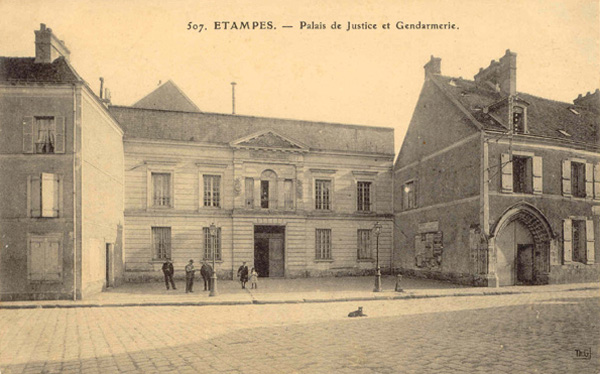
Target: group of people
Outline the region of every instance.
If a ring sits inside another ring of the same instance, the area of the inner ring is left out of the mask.
[[[241,283],[242,290],[246,288],[246,283],[250,281],[252,289],[258,289],[258,274],[254,267],[249,271],[245,261],[242,265],[239,267],[237,275]],[[165,281],[166,289],[169,290],[171,285],[173,291],[177,289],[175,285],[173,277],[174,273],[174,268],[171,260],[167,259],[162,267]],[[185,293],[193,292],[194,279],[196,268],[195,269],[193,259],[190,259],[188,263],[185,267],[186,281]],[[211,284],[211,277],[213,273],[213,267],[205,260],[200,268],[200,272],[204,282],[204,291],[209,291]]]

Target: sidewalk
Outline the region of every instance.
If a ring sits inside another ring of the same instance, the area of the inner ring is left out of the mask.
[[[202,290],[202,282],[195,281],[194,293],[185,294],[183,282],[179,282],[177,290],[165,290],[164,283],[157,282],[141,283],[128,283],[79,301],[57,300],[0,302],[0,309],[49,308],[106,307],[147,306],[176,306],[230,305],[298,303],[385,300],[461,296],[473,296],[553,292],[589,289],[600,289],[600,283],[588,283],[530,286],[514,286],[495,288],[469,287],[427,279],[417,279],[403,278],[401,282],[402,292],[394,292],[396,278],[391,276],[382,276],[382,292],[373,292],[374,277],[343,277],[286,279],[260,278],[257,289],[241,289],[239,282],[230,280],[219,280],[217,284],[218,288],[218,296],[209,297],[209,293]]]

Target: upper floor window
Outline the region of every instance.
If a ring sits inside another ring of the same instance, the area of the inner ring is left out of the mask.
[[[371,211],[371,190],[372,182],[364,182],[359,181],[357,184],[357,211]]]
[[[577,197],[586,198],[586,164],[579,162],[571,162],[571,189],[573,197]]]
[[[270,170],[266,170],[261,173],[260,194],[260,200],[261,208],[266,209],[275,209],[277,206],[277,175],[274,171]]]
[[[600,163],[594,164],[586,161],[585,159],[566,159],[562,161],[562,191],[564,196],[571,196],[579,198],[593,198],[600,201]]]
[[[543,185],[542,170],[542,158],[529,152],[516,151],[512,154],[506,153],[501,154],[501,188],[502,192],[507,193],[536,194],[541,194]]]
[[[171,173],[155,173],[151,173],[152,189],[153,187],[152,196],[152,205],[155,207],[168,207],[172,206],[171,185]]]
[[[203,175],[204,187],[204,192],[203,205],[206,207],[220,207],[220,199],[221,177],[218,175]]]
[[[268,180],[262,180],[261,183],[261,195],[260,193],[261,199],[261,208],[269,209],[269,200],[270,196],[269,191],[270,184]]]
[[[405,209],[412,209],[417,207],[416,185],[415,181],[409,181],[404,184],[403,191],[403,205]]]
[[[35,217],[54,218],[59,216],[60,211],[61,189],[60,179],[58,175],[49,173],[42,173],[42,174],[29,177],[28,183],[29,197],[29,217]]]
[[[64,117],[42,116],[36,117],[25,117],[23,120],[23,152],[27,153],[48,154],[65,152],[65,136],[64,125],[65,121]]]
[[[152,227],[153,259],[158,260],[171,259],[171,227]]]
[[[293,180],[289,179],[285,179],[284,182],[284,207],[286,210],[290,210],[294,209],[294,195],[293,184]]]
[[[221,238],[221,228],[219,227],[217,228],[214,236],[211,236],[210,229],[209,227],[203,227],[204,239],[204,260],[213,260],[213,250],[215,254],[215,261],[222,261]]]
[[[315,182],[315,209],[320,210],[331,210],[331,180],[321,180],[317,179]]]
[[[532,157],[513,156],[513,192],[518,193],[524,193],[529,194],[533,193],[533,182],[532,161]]]
[[[513,120],[512,118],[513,126],[513,131],[516,133],[524,133],[526,132],[525,123],[525,116],[524,109],[521,107],[516,106],[514,107],[513,108]]]

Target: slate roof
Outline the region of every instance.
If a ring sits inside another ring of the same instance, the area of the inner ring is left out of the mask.
[[[394,155],[394,137],[392,128],[362,126],[272,118],[210,113],[157,110],[120,106],[110,106],[109,110],[121,125],[125,132],[125,138],[189,141],[212,143],[225,145],[242,138],[267,129],[305,144],[312,150],[323,150]]]
[[[196,112],[200,112],[200,110],[171,79],[158,87],[133,105],[133,107],[149,109],[157,109],[177,111]]]
[[[35,58],[11,57],[0,57],[0,81],[9,82],[26,82],[49,83],[66,83],[79,82],[80,79],[63,57],[59,57],[51,63],[35,63]]]
[[[596,145],[600,145],[600,112],[593,108],[584,108],[573,104],[555,101],[523,93],[516,93],[519,98],[529,103],[527,110],[527,126],[530,135],[534,135],[557,139],[568,140]],[[488,115],[484,113],[482,109],[502,100],[503,96],[490,88],[477,86],[474,81],[437,75],[432,78],[441,85],[442,89],[451,95],[481,123],[485,129],[506,132],[507,128],[499,124]],[[566,137],[559,129],[571,135]],[[574,109],[578,114],[569,109]]]

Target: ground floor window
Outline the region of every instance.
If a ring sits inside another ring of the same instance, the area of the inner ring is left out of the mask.
[[[203,227],[204,239],[204,260],[213,260],[213,250],[215,250],[215,261],[222,261],[221,240],[221,228],[216,228],[216,235],[211,236],[210,229],[209,227]]]
[[[358,250],[357,257],[359,260],[364,259],[372,259],[371,244],[371,229],[359,229],[357,232],[357,239],[358,243],[357,244]]]
[[[331,253],[331,229],[316,229],[315,237],[316,259],[319,260],[330,259],[332,258]]]
[[[153,247],[153,258],[156,260],[163,260],[171,258],[171,227],[152,227]]]
[[[28,237],[28,280],[34,282],[60,282],[62,279],[62,234],[57,233],[53,234],[30,234]]]
[[[586,263],[586,220],[572,220],[572,260],[576,262]]]

